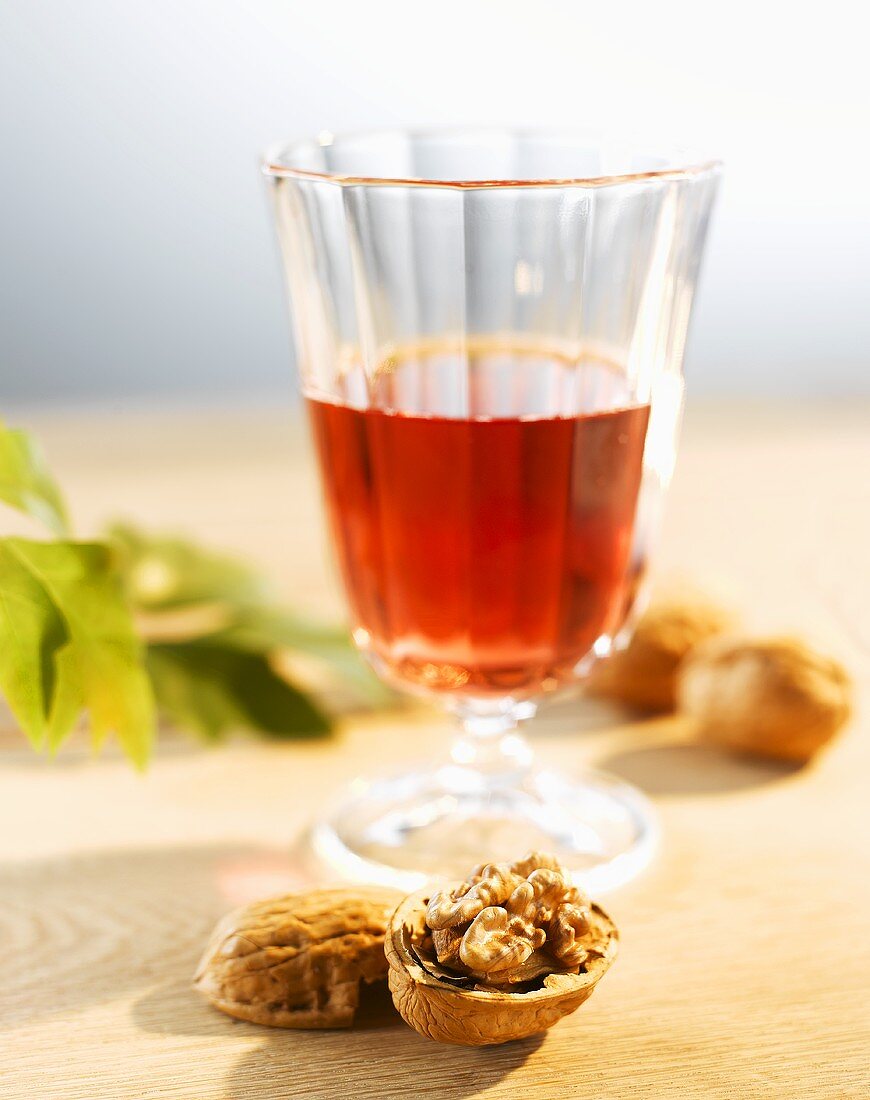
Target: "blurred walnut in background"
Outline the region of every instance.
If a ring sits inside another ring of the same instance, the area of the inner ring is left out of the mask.
[[[804,763],[835,736],[852,714],[852,680],[842,664],[800,639],[784,637],[761,639],[733,634],[737,616],[703,595],[688,589],[680,594],[657,597],[639,620],[629,644],[593,670],[588,691],[649,712],[679,711],[697,737],[735,752]]]
[[[839,662],[795,638],[750,639],[744,638],[722,638],[708,642],[689,657],[680,671],[678,687],[679,710],[691,719],[697,736],[735,751],[798,762],[806,761],[833,738],[851,716],[853,687],[848,673]]]
[[[734,627],[735,618],[732,613],[696,592],[683,596],[664,596],[655,600],[638,621],[633,636],[625,649],[616,652],[594,669],[588,685],[590,693],[611,698],[643,710],[660,712],[673,710],[675,706],[677,674],[682,662],[696,646]]]

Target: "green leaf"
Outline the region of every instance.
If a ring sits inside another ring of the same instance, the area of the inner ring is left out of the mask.
[[[194,542],[174,537],[152,536],[130,525],[115,525],[108,533],[118,551],[132,603],[144,614],[155,614],[149,626],[163,645],[159,628],[160,614],[208,607],[221,625],[209,623],[207,631],[198,630],[199,623],[182,624],[181,641],[203,635],[219,646],[261,655],[279,650],[289,649],[315,657],[367,704],[383,704],[391,699],[393,694],[378,681],[353,647],[346,629],[313,623],[266,603],[267,587],[252,568],[232,558],[203,549]],[[179,624],[173,624],[173,635]]]
[[[329,720],[310,698],[275,672],[264,655],[240,650],[209,638],[201,641],[156,644],[148,648],[148,663],[160,710],[179,726],[196,730],[212,741],[235,729],[253,730],[277,738],[314,736],[329,732]]]
[[[372,704],[385,702],[392,698],[392,693],[375,676],[352,643],[346,629],[313,624],[290,613],[268,607],[255,607],[241,610],[228,625],[212,635],[224,644],[255,652],[288,649],[314,656],[329,666],[334,673],[353,688],[357,694]]]
[[[329,657],[338,652],[357,654],[347,630],[343,627],[313,623],[290,612],[264,605],[241,609],[222,633],[236,644],[247,648],[260,649],[289,648]]]
[[[99,747],[111,731],[116,734],[126,754],[140,767],[146,762],[155,735],[154,700],[119,577],[114,568],[111,550],[102,544],[64,541],[47,543],[11,538],[0,541],[0,588],[4,595],[3,641],[14,641],[0,665],[0,686],[27,735],[41,744],[47,733],[48,746],[55,748],[68,733],[82,708],[88,710],[94,744]]]
[[[68,635],[64,620],[43,586],[9,546],[7,540],[0,540],[0,689],[23,731],[37,748],[43,748],[59,675],[55,664],[57,653],[67,641]]]
[[[116,548],[131,602],[138,608],[149,611],[170,610],[191,605],[227,601],[244,606],[262,601],[266,595],[264,582],[253,569],[231,557],[205,550],[196,544],[180,538],[151,536],[128,524],[116,524],[109,529],[107,536]]]
[[[81,677],[77,652],[74,646],[66,645],[55,653],[55,665],[57,676],[56,687],[48,720],[47,735],[47,746],[50,753],[54,754],[77,721],[84,707],[85,695]],[[137,764],[143,767],[145,760],[144,755],[141,759],[137,758]]]
[[[57,534],[62,535],[68,532],[67,513],[61,493],[49,471],[40,447],[34,439],[21,430],[10,429],[0,420],[0,500],[14,508],[36,519]]]

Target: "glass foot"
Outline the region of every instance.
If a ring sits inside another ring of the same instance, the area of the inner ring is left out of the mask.
[[[553,770],[530,770],[510,784],[494,785],[490,777],[461,766],[451,764],[433,772],[422,770],[388,778],[356,779],[335,809],[313,828],[311,840],[317,855],[344,879],[390,885],[410,891],[435,878],[460,878],[483,859],[512,860],[535,848],[554,853],[573,873],[575,881],[595,897],[630,880],[648,864],[659,840],[656,816],[648,800],[633,787],[603,773],[587,772],[576,778]]]

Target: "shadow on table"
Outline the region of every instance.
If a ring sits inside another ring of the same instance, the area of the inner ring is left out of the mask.
[[[652,795],[665,796],[726,793],[780,781],[801,771],[801,765],[741,758],[709,746],[680,742],[660,744],[619,750],[599,759],[595,765],[631,783]]]
[[[21,863],[0,863],[0,940],[11,944],[0,989],[0,1030],[33,1020],[120,999],[150,988],[133,1011],[148,1030],[220,1034],[226,1019],[207,1007],[190,987],[194,968],[216,919],[229,909],[257,897],[298,889],[312,878],[290,851],[250,845],[209,845],[78,853]]]
[[[572,738],[582,734],[591,734],[609,731],[617,727],[637,722],[642,716],[630,709],[618,706],[610,701],[583,694],[578,690],[569,696],[552,700],[545,698],[536,717],[529,722],[527,729],[529,733],[541,732],[551,737],[563,736]]]
[[[228,1074],[222,1095],[225,1100],[236,1100],[240,1097],[287,1096],[324,1100],[352,1097],[420,1097],[437,1096],[453,1100],[481,1094],[522,1065],[540,1046],[546,1035],[541,1034],[495,1047],[461,1047],[436,1043],[417,1034],[400,1021],[386,1031],[369,1033],[363,1042],[351,1042],[356,1032],[326,1032],[283,1031],[270,1034],[260,1046],[244,1054]],[[312,1080],[312,1067],[320,1067],[316,1080]]]
[[[150,990],[136,1001],[132,1011],[134,1021],[141,1030],[160,1035],[238,1035],[242,1030],[254,1037],[271,1038],[286,1032],[237,1020],[213,1008],[192,988],[191,975],[186,975]],[[386,981],[362,986],[360,1004],[354,1024],[354,1031],[374,1032],[404,1026],[393,1008]],[[326,1034],[342,1036],[342,1030]]]
[[[229,1037],[237,1039],[244,1035],[261,1041],[242,1055],[227,1076],[222,1094],[223,1098],[293,1096],[324,1100],[357,1096],[439,1096],[455,1098],[478,1094],[520,1066],[542,1044],[543,1034],[495,1048],[466,1048],[437,1044],[413,1032],[396,1014],[385,981],[363,988],[361,1001],[353,1029],[313,1031],[273,1029],[235,1020],[214,1009],[192,990],[188,976],[151,989],[134,1004],[133,1017],[138,1027],[153,1034]]]

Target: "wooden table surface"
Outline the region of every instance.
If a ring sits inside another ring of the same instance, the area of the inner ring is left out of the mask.
[[[642,785],[656,802],[663,828],[662,852],[646,875],[606,899],[622,933],[621,956],[590,1002],[543,1037],[489,1049],[438,1047],[376,1007],[350,1032],[274,1031],[231,1020],[210,1009],[190,989],[190,976],[209,927],[224,910],[242,900],[305,884],[313,873],[297,842],[327,793],[359,771],[443,749],[449,724],[436,713],[355,719],[327,743],[280,747],[242,740],[210,752],[173,736],[141,778],[111,751],[96,760],[73,746],[53,763],[34,757],[8,725],[0,738],[0,1096],[46,1100],[112,1098],[459,1097],[738,1097],[870,1097],[870,732],[863,714],[825,757],[803,771],[739,762],[690,744],[675,719],[644,720],[575,704],[556,709],[532,728],[539,751],[573,768],[590,760]],[[661,548],[661,573],[685,572],[733,600],[757,629],[801,629],[843,655],[866,688],[870,647],[870,520],[870,408],[846,404],[826,407],[727,406],[691,408]],[[296,603],[327,616],[340,608],[322,553],[323,540],[310,466],[289,409],[32,414],[85,533],[119,512],[154,526],[181,528],[257,559]]]

